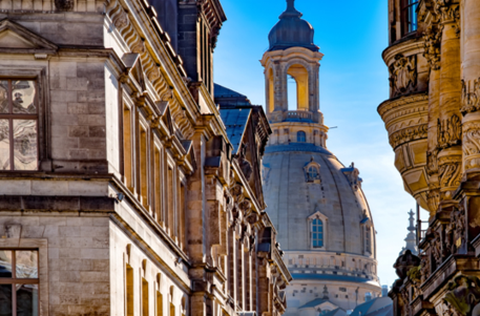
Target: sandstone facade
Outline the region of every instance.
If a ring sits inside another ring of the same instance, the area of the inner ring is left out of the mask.
[[[478,206],[480,192],[478,185],[478,81],[480,66],[480,2],[470,0],[433,0],[407,1],[389,0],[390,46],[383,52],[383,57],[390,71],[390,99],[381,104],[378,108],[389,134],[390,143],[395,152],[395,165],[401,174],[407,191],[413,196],[421,207],[428,211],[428,223],[417,222],[419,253],[418,257],[408,252],[401,256],[395,265],[400,279],[396,281],[390,293],[395,302],[395,315],[476,315],[480,307],[480,295],[476,289],[480,281],[479,251]]]
[[[198,316],[248,314],[280,316],[286,308],[284,289],[291,278],[276,242],[276,231],[264,209],[259,167],[270,130],[263,111],[245,121],[244,130],[256,122],[264,122],[237,142],[242,150],[235,152],[213,98],[212,58],[216,38],[225,16],[219,1],[61,0],[0,1],[0,237],[0,315],[141,315]],[[250,164],[253,176],[243,167]]]

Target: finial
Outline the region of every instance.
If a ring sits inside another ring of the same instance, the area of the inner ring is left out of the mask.
[[[301,17],[302,15],[301,13],[296,10],[294,6],[294,1],[296,0],[287,0],[287,7],[286,9],[279,18],[292,17]]]

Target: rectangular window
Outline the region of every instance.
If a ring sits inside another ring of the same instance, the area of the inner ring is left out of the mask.
[[[148,283],[143,277],[142,279],[142,316],[149,316],[149,300]]]
[[[27,315],[38,316],[39,306],[39,302],[38,291],[39,287],[38,270],[38,250],[12,250],[0,249],[0,315],[19,316]]]
[[[185,207],[186,195],[185,184],[181,182],[180,187],[180,191],[179,212],[179,240],[182,246],[182,248],[185,248],[185,228],[186,230],[185,215],[186,210]]]
[[[124,153],[124,181],[126,186],[131,190],[134,186],[133,180],[132,159],[132,124],[131,112],[129,108],[125,105],[123,115],[123,131]]]
[[[157,302],[156,306],[157,310],[157,316],[163,316],[163,296],[158,290],[157,292]]]
[[[413,32],[417,30],[417,12],[416,12],[418,4],[418,0],[402,0],[401,3],[402,9],[401,13],[402,25],[402,35],[405,35],[411,32]]]
[[[154,155],[154,194],[155,202],[154,200],[155,208],[155,214],[157,222],[161,223],[163,221],[162,212],[162,188],[161,184],[162,180],[161,158],[160,149],[155,146]]]
[[[143,206],[148,207],[148,169],[147,164],[148,166],[148,151],[147,147],[148,145],[147,132],[142,127],[140,130],[140,190],[142,201]]]
[[[129,265],[127,263],[126,268],[126,315],[129,316],[134,316],[134,272],[133,268]]]
[[[33,80],[0,80],[0,170],[38,170],[38,108],[37,83]]]
[[[174,187],[174,177],[172,168],[168,167],[167,176],[167,209],[167,222],[168,228],[170,231],[170,236],[173,237],[174,235],[174,191],[173,193]]]

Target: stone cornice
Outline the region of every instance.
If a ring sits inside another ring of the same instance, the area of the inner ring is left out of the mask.
[[[388,67],[393,62],[395,57],[399,54],[403,54],[405,56],[409,56],[423,53],[424,49],[424,45],[422,39],[417,37],[417,38],[410,39],[405,41],[397,42],[394,43],[388,47],[382,52],[382,56]]]

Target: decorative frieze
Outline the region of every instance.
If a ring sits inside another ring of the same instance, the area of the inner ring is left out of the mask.
[[[428,124],[423,124],[421,125],[407,128],[391,134],[389,140],[391,145],[394,149],[402,144],[410,142],[415,140],[427,138],[428,134]]]
[[[408,56],[406,57],[402,54],[398,54],[395,56],[395,60],[389,67],[391,75],[389,79],[392,90],[392,97],[408,93],[414,92],[417,85],[417,66],[416,55]]]
[[[448,157],[442,157],[439,162],[440,166],[438,171],[440,184],[442,188],[451,187],[456,187],[460,184],[461,172],[461,162],[457,159],[452,158]]]

